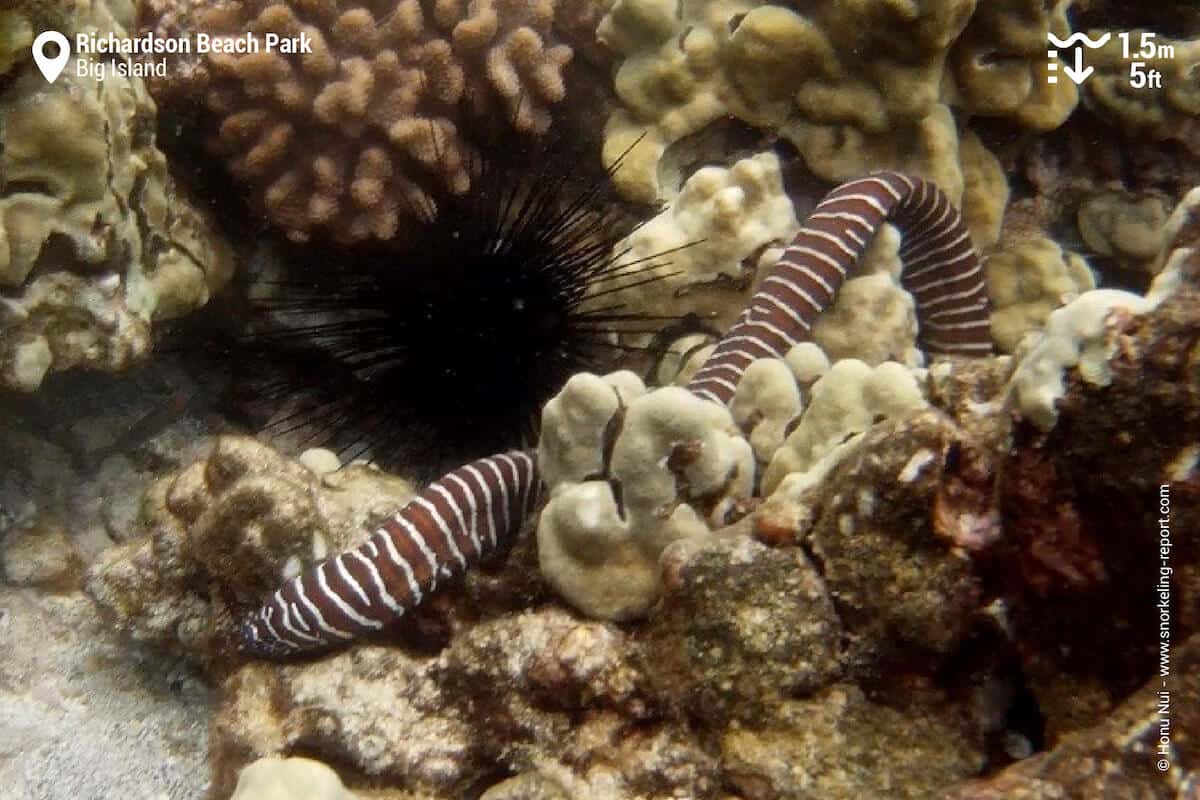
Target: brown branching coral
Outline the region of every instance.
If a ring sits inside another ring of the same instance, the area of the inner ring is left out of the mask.
[[[461,124],[467,119],[511,127],[521,134],[540,134],[551,126],[550,108],[566,98],[565,68],[574,55],[571,47],[556,40],[558,0],[400,0],[394,4],[316,0],[249,0],[245,3],[214,8],[203,15],[201,26],[230,42],[248,36],[259,44],[258,52],[210,54],[207,67],[212,76],[205,103],[220,119],[212,145],[227,160],[234,177],[255,187],[257,198],[272,221],[298,242],[322,231],[343,240],[393,239],[410,209],[427,207],[430,191],[464,192],[469,188],[472,145]],[[291,54],[265,47],[268,33],[298,41],[303,35],[311,51]],[[561,16],[574,17],[578,3],[563,3]]]

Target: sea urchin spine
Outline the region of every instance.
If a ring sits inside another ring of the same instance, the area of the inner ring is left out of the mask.
[[[253,300],[263,322],[246,341],[239,363],[249,372],[235,383],[250,390],[252,407],[264,407],[272,433],[301,428],[309,443],[333,447],[349,458],[365,455],[386,468],[405,466],[433,476],[480,453],[518,446],[532,436],[541,407],[576,371],[605,369],[626,348],[627,334],[656,334],[663,318],[629,311],[613,300],[621,291],[668,276],[656,259],[627,259],[618,242],[628,230],[617,207],[602,203],[603,180],[574,189],[574,177],[558,162],[528,168],[480,163],[474,190],[466,196],[441,195],[429,207],[413,208],[414,229],[403,247],[367,251],[311,244],[283,259],[284,278],[264,285],[270,291]]]

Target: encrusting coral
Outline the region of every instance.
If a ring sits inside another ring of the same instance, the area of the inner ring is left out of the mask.
[[[639,140],[617,182],[627,196],[645,201],[671,196],[670,167],[661,163],[668,147],[728,114],[756,125],[776,129],[798,147],[810,168],[828,180],[840,180],[865,171],[863,152],[891,153],[894,160],[878,159],[872,167],[891,167],[933,177],[956,199],[962,183],[955,160],[957,134],[948,113],[938,107],[938,92],[948,45],[963,28],[975,4],[970,0],[952,0],[916,14],[902,12],[892,4],[822,2],[805,12],[743,0],[724,2],[691,1],[679,4],[665,0],[618,0],[598,28],[598,36],[624,58],[615,77],[617,92],[625,106],[608,119],[604,152],[609,159]],[[883,133],[904,128],[911,135],[909,143]]]
[[[894,362],[886,362],[873,368],[858,360],[844,360],[835,363],[812,387],[810,400],[805,414],[771,459],[763,479],[765,492],[770,493],[786,476],[806,473],[836,449],[845,447],[849,437],[863,432],[883,418],[893,417],[922,408],[926,405],[919,383],[910,370]]]
[[[562,41],[555,24],[568,27],[581,12],[580,3],[540,0],[443,1],[431,5],[412,0],[381,4],[256,1],[218,8],[201,15],[200,27],[219,36],[307,36],[312,50],[306,53],[261,52],[210,55],[207,105],[219,120],[212,146],[224,157],[235,178],[251,186],[270,219],[293,239],[302,241],[319,232],[343,240],[389,240],[397,235],[404,218],[427,206],[430,192],[467,192],[476,145],[462,124],[470,117],[476,126],[510,126],[522,135],[544,133],[552,123],[551,109],[567,97],[565,70],[574,50]]]
[[[699,168],[687,180],[671,203],[615,246],[625,260],[663,262],[655,268],[662,279],[616,294],[616,299],[630,308],[652,314],[677,314],[684,305],[689,312],[701,315],[714,329],[723,330],[731,324],[744,305],[744,295],[736,290],[749,288],[757,271],[771,263],[767,253],[792,239],[799,227],[792,203],[784,189],[779,156],[768,152],[741,159],[728,168],[713,166]],[[627,171],[623,164],[616,176]]]
[[[0,136],[5,144],[0,159],[0,241],[0,386],[26,391],[37,390],[47,372],[77,367],[114,371],[126,369],[149,352],[152,324],[199,307],[232,276],[232,253],[203,210],[181,191],[169,174],[165,157],[155,145],[156,110],[140,78],[109,74],[103,81],[94,76],[95,56],[78,55],[89,70],[67,69],[49,86],[31,62],[12,69],[0,114]],[[117,3],[115,18],[104,4],[90,4],[69,22],[77,31],[122,36],[131,25],[132,9]]]
[[[1181,280],[1179,271],[1194,244],[1185,245],[1181,238],[1187,236],[1200,203],[1200,190],[1193,190],[1178,206],[1164,227],[1167,243],[1160,258],[1165,265],[1145,296],[1119,290],[1095,289],[1084,293],[1050,314],[1044,331],[1020,354],[1012,385],[1013,398],[1022,415],[1044,431],[1053,428],[1057,418],[1057,404],[1066,391],[1067,371],[1073,369],[1089,384],[1103,387],[1112,381],[1109,363],[1120,348],[1116,331],[1127,318],[1142,315],[1154,309],[1172,294]]]
[[[1004,9],[978,8],[974,0],[953,0],[907,5],[873,0],[807,3],[801,8],[743,0],[617,0],[596,31],[620,57],[615,89],[623,105],[610,116],[605,129],[604,157],[609,161],[632,147],[614,181],[626,197],[645,202],[672,199],[683,182],[682,166],[705,158],[703,141],[692,136],[730,116],[779,136],[796,147],[810,172],[826,181],[840,181],[878,169],[897,169],[934,180],[963,210],[979,247],[994,244],[1008,189],[1001,167],[971,131],[960,128],[953,113],[952,66],[978,65],[990,78],[995,62],[983,39],[995,25],[1011,38],[1000,80],[1017,64],[1024,88],[1012,103],[991,113],[1013,114],[1034,127],[1052,128],[1075,107],[1074,87],[1051,90],[1047,99],[1038,98],[1046,84],[1034,79],[1044,69],[1046,32],[1061,15],[1033,3],[1006,3]]]
[[[1149,271],[1163,265],[1156,261],[1165,244],[1165,227],[1170,207],[1166,199],[1158,195],[1133,196],[1117,191],[1110,191],[1090,198],[1081,205],[1077,213],[1078,228],[1085,242],[1096,254],[1117,259],[1124,267]]]

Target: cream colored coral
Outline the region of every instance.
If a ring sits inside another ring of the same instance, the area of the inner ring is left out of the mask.
[[[36,389],[47,372],[76,367],[123,370],[149,352],[152,322],[181,315],[200,306],[231,277],[232,255],[206,216],[174,185],[163,154],[154,145],[156,111],[141,80],[112,74],[100,81],[69,67],[51,86],[30,62],[12,72],[0,112],[0,182],[6,187],[0,200],[0,386],[27,391]],[[102,3],[83,9],[73,24],[81,32],[122,36],[133,22],[130,8],[119,18],[112,17]],[[93,56],[77,54],[85,62]]]
[[[581,373],[572,377],[562,391],[547,403],[542,413],[542,433],[539,449],[539,473],[546,484],[552,487],[564,482],[602,474],[604,470],[603,455],[608,426],[611,420],[635,398],[645,394],[647,388],[633,372],[621,371],[604,376]]]
[[[1107,385],[1111,380],[1108,362],[1117,349],[1112,321],[1119,313],[1140,314],[1152,309],[1153,304],[1139,295],[1118,290],[1093,290],[1084,294],[1051,314],[1044,332],[1025,353],[1017,353],[1020,360],[1012,380],[1012,390],[1016,405],[1024,417],[1043,430],[1050,430],[1057,420],[1056,402],[1065,394],[1066,369],[1076,368],[1085,380],[1095,385]]]
[[[567,601],[589,616],[606,619],[627,619],[644,614],[657,599],[660,583],[658,559],[666,545],[675,540],[708,534],[710,520],[720,520],[735,500],[752,494],[754,455],[726,409],[674,386],[632,396],[622,395],[616,386],[631,383],[619,374],[604,379],[589,375],[575,376],[546,407],[538,458],[551,495],[538,523],[538,548],[541,573]]]
[[[237,178],[254,186],[267,213],[293,240],[304,241],[319,232],[347,241],[396,238],[405,219],[428,207],[428,194],[441,189],[463,194],[471,184],[469,164],[474,146],[460,130],[464,108],[486,120],[485,125],[506,125],[528,134],[544,133],[552,123],[550,108],[566,99],[565,71],[573,49],[554,40],[557,3],[552,0],[444,0],[432,5],[406,0],[382,6],[357,3],[329,4],[253,0],[240,7],[218,7],[207,15],[207,26],[224,36],[307,35],[312,41],[312,53],[292,55],[268,52],[212,55],[209,66],[215,77],[206,101],[222,120],[213,142]]]
[[[779,359],[759,359],[750,364],[739,381],[731,407],[731,412],[737,425],[746,433],[759,465],[767,464],[784,441],[789,426],[801,416],[802,400],[799,388],[787,362]]]
[[[643,201],[670,198],[679,182],[676,165],[681,161],[667,150],[685,137],[728,115],[779,132],[797,146],[811,171],[828,180],[841,180],[875,168],[893,167],[934,178],[957,200],[962,190],[954,122],[938,98],[948,46],[968,22],[974,0],[949,0],[917,6],[870,0],[808,3],[799,8],[741,0],[617,0],[597,32],[623,58],[615,84],[623,106],[609,118],[605,133],[605,159],[610,160],[638,142],[615,179],[625,195]]]
[[[831,363],[828,357],[818,346],[811,342],[802,342],[789,349],[784,359],[793,373],[798,383],[806,387],[810,386],[830,369]]]
[[[813,339],[831,359],[856,358],[874,364],[893,359],[913,366],[921,362],[921,353],[916,349],[917,322],[914,302],[911,296],[898,285],[893,277],[885,272],[849,279],[839,291],[835,303],[824,312],[813,327]]]
[[[881,417],[894,418],[928,406],[917,379],[911,370],[898,363],[887,362],[873,368],[862,361],[848,359],[836,362],[812,387],[809,403],[800,422],[776,452],[763,478],[763,495],[770,494],[788,474],[807,472],[832,453],[845,451],[849,439],[867,430]]]
[[[691,379],[715,349],[715,336],[703,333],[685,334],[672,341],[660,360],[656,370],[658,385],[672,384],[685,387]]]
[[[849,125],[816,124],[802,118],[785,121],[780,130],[800,151],[808,167],[814,174],[831,182],[843,182],[879,169],[893,169],[932,180],[957,204],[961,201],[964,179],[958,156],[959,136],[955,118],[949,106],[936,103],[924,117],[910,121],[893,131],[884,133],[868,131]]]
[[[970,22],[952,48],[950,59],[956,95],[954,104],[973,114],[1010,117],[1028,127],[1038,130],[1052,130],[1064,122],[1078,104],[1078,91],[1073,81],[1048,82],[1048,33],[1066,38],[1072,32],[1066,14],[1074,0],[987,0],[979,2]]]
[[[1095,288],[1096,281],[1091,269],[1083,258],[1062,248],[1052,240],[1045,237],[1036,237],[1021,241],[993,255],[986,264],[988,289],[993,308],[991,317],[993,338],[1001,352],[1012,352],[1025,334],[1040,328],[1054,310],[1083,292]]]
[[[964,184],[960,208],[965,223],[970,231],[977,250],[985,253],[999,241],[1005,210],[1009,200],[1010,191],[1005,170],[996,156],[987,148],[973,131],[965,130],[959,139],[959,158]]]
[[[1080,233],[1088,247],[1098,254],[1118,258],[1124,263],[1149,269],[1165,244],[1164,226],[1168,215],[1168,207],[1164,198],[1152,195],[1137,197],[1115,191],[1100,194],[1086,200],[1077,211],[1077,222]]]
[[[1084,382],[1104,387],[1113,380],[1109,362],[1118,351],[1119,326],[1122,318],[1144,314],[1154,309],[1175,291],[1182,282],[1180,271],[1184,263],[1193,256],[1196,242],[1187,239],[1189,225],[1194,225],[1200,205],[1200,189],[1193,189],[1177,207],[1165,226],[1169,254],[1164,253],[1165,264],[1144,296],[1120,290],[1098,289],[1084,293],[1050,315],[1043,332],[1023,345],[1016,355],[1017,365],[1009,385],[1010,401],[1024,417],[1042,430],[1051,430],[1058,421],[1057,401],[1065,395],[1068,370],[1074,370]]]
[[[788,243],[799,228],[791,203],[783,188],[779,159],[772,153],[763,153],[737,161],[732,167],[703,167],[693,174],[670,205],[613,248],[623,262],[653,263],[663,279],[616,294],[614,301],[624,303],[629,309],[656,315],[678,314],[683,310],[701,315],[715,330],[724,330],[733,323],[745,302],[743,296],[730,290],[747,286],[756,269],[764,269],[771,263],[760,256],[766,247]]]
[[[1200,39],[1173,40],[1150,31],[1136,29],[1128,32],[1110,31],[1111,37],[1103,47],[1088,52],[1089,63],[1095,66],[1096,72],[1083,86],[1085,103],[1100,117],[1111,121],[1130,134],[1147,135],[1156,140],[1173,140],[1181,142],[1195,154],[1200,154]],[[1159,85],[1133,86],[1131,82],[1131,61],[1139,61],[1146,72],[1153,70],[1160,72]],[[1158,54],[1148,59],[1141,54],[1144,41],[1157,49],[1163,46],[1172,48],[1170,56]],[[1124,42],[1118,33],[1129,33],[1129,47],[1136,58],[1124,58]],[[1094,38],[1103,35],[1102,31],[1091,31]]]
[[[872,364],[894,359],[913,366],[921,363],[923,356],[916,347],[917,327],[915,304],[910,294],[899,284],[903,266],[899,257],[902,236],[894,226],[887,224],[882,227],[854,271],[839,290],[832,305],[819,316],[812,329],[812,340],[829,359],[856,358]]]
[[[356,800],[359,796],[346,789],[335,771],[321,762],[299,757],[287,758],[268,757],[257,760],[242,769],[238,776],[238,781],[231,800]]]

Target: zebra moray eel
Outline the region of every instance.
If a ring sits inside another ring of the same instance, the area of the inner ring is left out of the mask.
[[[989,306],[981,266],[961,215],[933,182],[885,171],[841,185],[819,203],[764,280],[746,308],[687,386],[699,396],[727,405],[745,368],[755,359],[780,355],[807,337],[818,316],[832,303],[833,298],[884,222],[895,224],[904,236],[900,254],[904,269],[900,280],[916,301],[922,347],[932,352],[977,355],[991,353]]]
[[[382,628],[416,606],[444,580],[462,573],[518,530],[537,505],[541,488],[533,452],[514,451],[479,459],[459,467],[430,484],[380,526],[365,542],[346,552],[324,560],[313,569],[286,582],[261,608],[243,620],[240,633],[243,651],[261,657],[281,657],[315,649]]]
[[[978,355],[990,353],[989,310],[981,267],[960,214],[934,183],[893,172],[883,172],[841,185],[824,198],[763,281],[738,321],[733,325],[687,387],[698,396],[728,405],[742,372],[756,358],[784,355],[792,345],[804,340],[884,221],[897,225],[902,233],[903,284],[916,300],[922,346],[933,352]],[[241,649],[254,657],[277,658],[315,650],[380,629],[420,603],[443,580],[459,575],[518,531],[536,507],[541,487],[533,451],[515,451],[472,461],[433,482],[383,524],[363,543],[286,582],[257,610],[245,617],[241,626]]]

